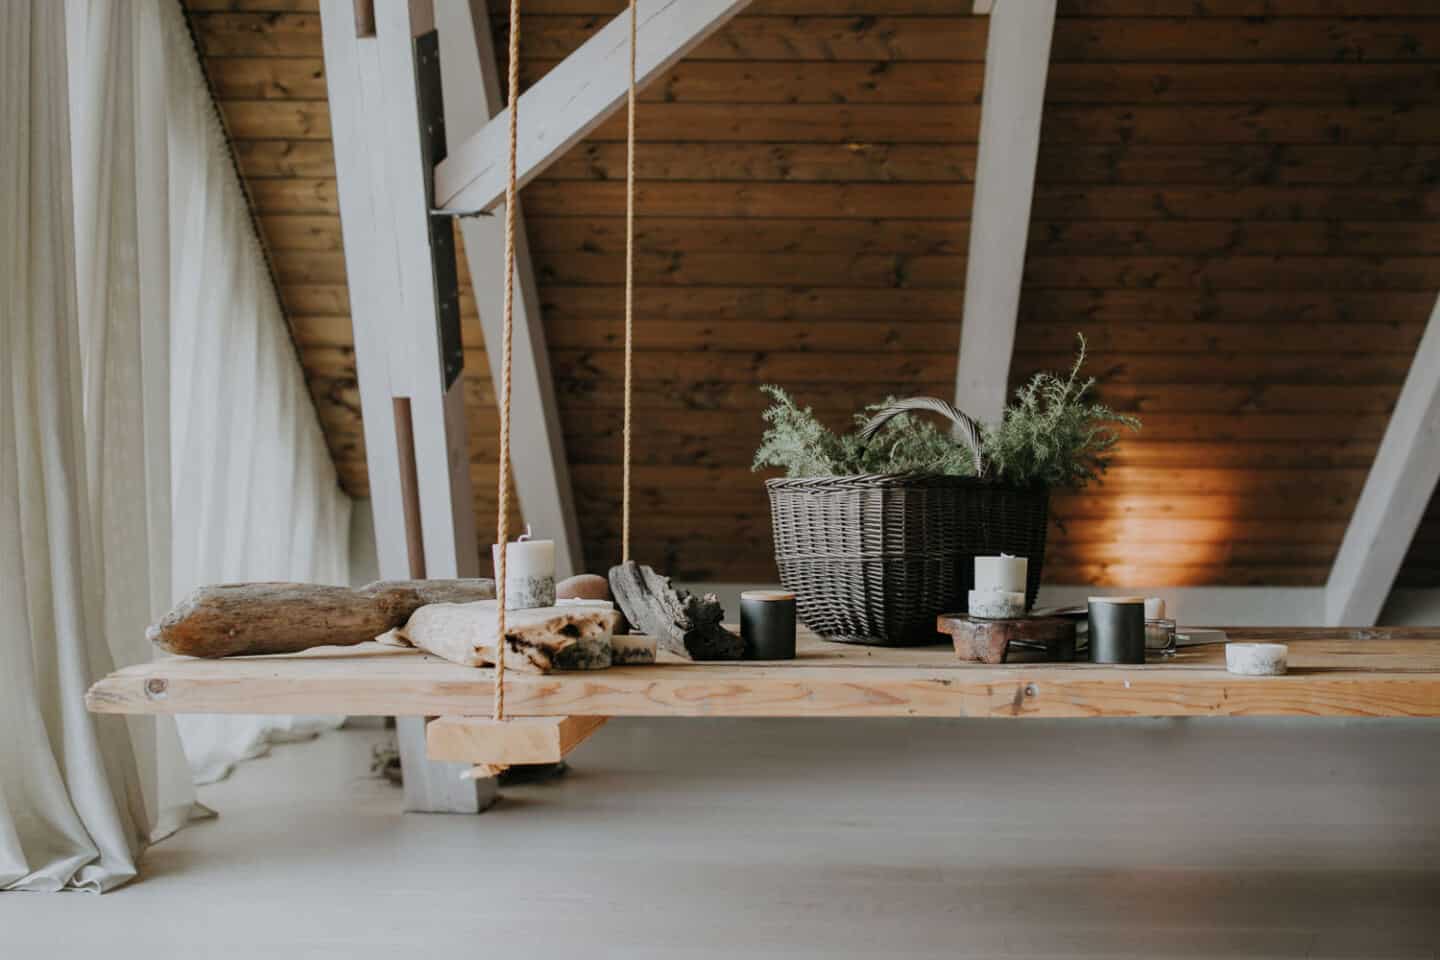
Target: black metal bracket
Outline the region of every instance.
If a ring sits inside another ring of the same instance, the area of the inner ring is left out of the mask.
[[[437,308],[436,322],[438,334],[442,380],[447,391],[463,373],[464,359],[461,331],[457,265],[451,212],[435,209],[434,169],[446,156],[446,145],[438,37],[438,31],[431,30],[413,39],[422,155],[426,176],[427,206],[429,210],[429,234]]]

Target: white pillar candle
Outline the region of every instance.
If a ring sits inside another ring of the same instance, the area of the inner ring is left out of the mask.
[[[971,590],[968,595],[968,612],[971,617],[986,619],[1004,619],[1019,618],[1025,616],[1025,593],[1020,591],[999,591],[993,590],[985,591]]]
[[[555,565],[554,542],[550,540],[531,540],[526,537],[508,544],[506,552],[505,599],[507,609],[525,609],[554,606],[556,601],[555,592]],[[492,557],[497,578],[500,570],[500,545],[492,545]]]
[[[1144,602],[1145,606],[1145,616],[1147,620],[1166,619],[1166,606],[1165,602],[1162,598],[1154,597],[1147,597]]]
[[[976,592],[1025,592],[1028,570],[1028,558],[1003,555],[993,557],[975,557],[974,588]]]

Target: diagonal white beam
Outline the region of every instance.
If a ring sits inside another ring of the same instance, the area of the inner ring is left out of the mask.
[[[990,12],[976,177],[968,253],[964,308],[956,386],[956,406],[984,422],[996,422],[1004,409],[1017,320],[1038,153],[1041,119],[1057,0],[998,0]]]
[[[628,87],[629,30],[628,13],[614,19],[524,93],[520,101],[517,154],[518,178],[522,186],[622,106]],[[746,6],[751,0],[639,0],[637,82],[642,86],[666,70]],[[436,202],[439,207],[459,211],[490,209],[503,199],[507,177],[507,111],[502,111],[463,142],[455,136],[449,157],[436,168]]]
[[[1436,302],[1338,552],[1326,586],[1326,622],[1330,625],[1374,626],[1440,478],[1440,299]]]
[[[515,322],[512,349],[512,472],[524,516],[537,536],[555,540],[557,575],[564,578],[582,569],[584,559],[540,310],[540,302],[521,212],[517,209],[517,235]],[[500,109],[504,99],[484,0],[441,0],[436,10],[440,46],[446,137],[457,142],[482,128]],[[464,248],[482,326],[493,383],[500,384],[505,233],[503,202],[493,216],[461,219]]]

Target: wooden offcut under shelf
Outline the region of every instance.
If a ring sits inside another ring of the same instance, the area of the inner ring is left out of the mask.
[[[1280,677],[1239,677],[1225,672],[1223,645],[1184,648],[1172,659],[1141,666],[1099,666],[1086,663],[983,665],[959,661],[949,646],[895,649],[832,644],[804,634],[795,661],[694,663],[663,655],[655,665],[544,675],[506,673],[506,714],[516,717],[717,716],[746,717],[1035,717],[1039,718],[1235,716],[1440,717],[1440,629],[1229,629],[1230,639],[1288,642],[1291,673]],[[459,666],[415,651],[368,644],[358,647],[317,649],[287,656],[216,660],[170,658],[121,670],[96,683],[86,698],[91,710],[103,713],[335,713],[364,715],[489,716],[492,709],[492,671]]]

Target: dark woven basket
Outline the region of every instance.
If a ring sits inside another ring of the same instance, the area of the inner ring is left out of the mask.
[[[975,556],[1005,553],[1028,558],[1027,603],[1034,603],[1043,567],[1048,517],[1048,491],[1019,489],[970,478],[910,474],[767,480],[776,558],[782,585],[796,594],[799,616],[809,628],[831,640],[886,645],[935,642],[937,615],[964,609],[973,581]],[[946,415],[963,417],[972,434],[966,440],[980,456],[973,421],[939,401],[926,401],[925,409],[947,408]],[[905,401],[874,419],[864,435],[872,436],[884,422],[916,401]]]
[[[934,642],[938,614],[964,609],[973,581],[975,556],[1005,553],[1028,558],[1027,602],[1033,603],[1039,585],[1044,556],[1048,514],[1048,493],[999,486],[966,478],[895,475],[768,480],[766,484],[770,500],[776,560],[783,586],[796,594],[799,616],[808,627],[831,640],[888,645]]]

